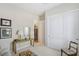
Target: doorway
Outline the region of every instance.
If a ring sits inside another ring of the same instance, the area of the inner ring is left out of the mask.
[[[38,42],[38,26],[34,25],[34,42]]]

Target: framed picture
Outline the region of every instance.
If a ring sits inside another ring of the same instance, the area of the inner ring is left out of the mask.
[[[11,20],[7,19],[1,18],[0,22],[1,26],[11,26]]]
[[[10,28],[0,28],[0,39],[5,39],[13,37],[12,36],[12,29]]]

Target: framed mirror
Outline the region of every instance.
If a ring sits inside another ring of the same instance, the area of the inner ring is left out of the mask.
[[[12,38],[12,29],[10,28],[0,28],[0,39],[3,39]]]

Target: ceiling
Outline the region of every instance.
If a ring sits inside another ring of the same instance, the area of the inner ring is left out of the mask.
[[[50,9],[55,7],[56,6],[62,4],[60,3],[2,3],[4,4],[0,4],[0,6],[3,6],[7,8],[7,7],[10,8],[10,7],[13,8],[18,9],[18,8],[22,10],[22,9],[26,11],[35,15],[40,15],[44,13],[46,11]]]

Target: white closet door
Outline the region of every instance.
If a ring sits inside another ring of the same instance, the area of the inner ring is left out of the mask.
[[[58,14],[54,16],[52,15],[53,16],[48,16],[47,19],[47,23],[46,21],[47,28],[46,26],[47,32],[46,31],[47,38],[46,36],[47,40],[47,43],[48,47],[59,49],[63,48],[68,46],[68,42],[72,40],[72,41],[76,39],[79,39],[79,10],[76,11],[68,12],[67,12],[60,14]]]
[[[69,41],[75,40],[75,39],[79,38],[79,9],[78,11],[74,11],[65,13],[64,16],[64,38],[68,40]]]
[[[69,12],[68,12],[64,14],[64,39],[69,41],[73,38],[71,38],[73,30],[72,32],[73,28],[74,22],[73,24],[74,17],[73,19],[73,14]]]
[[[63,42],[63,15],[61,13],[60,15],[50,16],[48,20],[49,20],[49,22],[48,27],[49,25],[48,29],[49,27],[48,32],[48,36],[49,34],[48,39],[48,47],[55,48],[56,49],[60,49],[63,45],[62,40]]]

